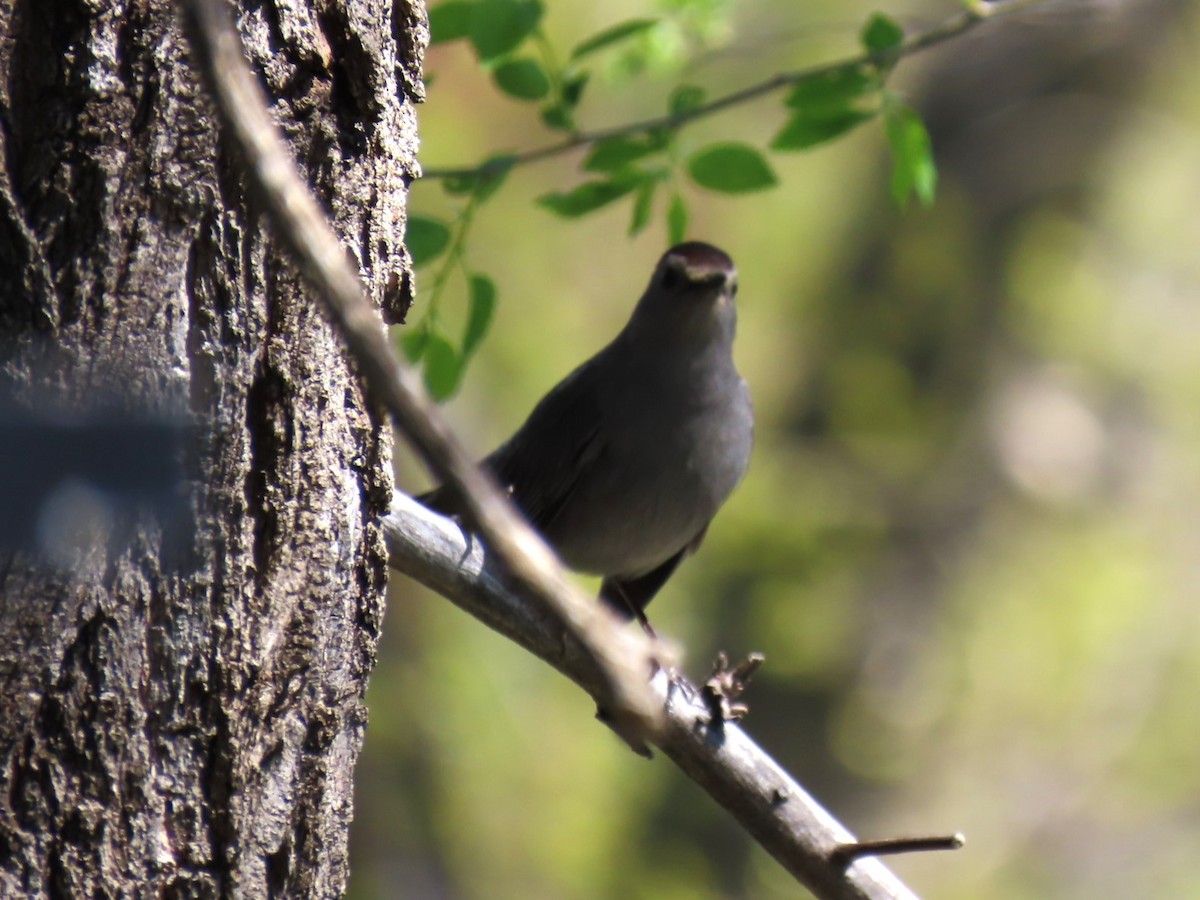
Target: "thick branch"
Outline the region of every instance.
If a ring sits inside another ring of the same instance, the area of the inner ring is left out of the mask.
[[[239,149],[249,178],[265,206],[275,232],[313,285],[359,366],[369,395],[387,409],[434,475],[458,488],[470,517],[516,583],[550,610],[576,640],[601,680],[599,695],[619,731],[634,743],[660,726],[659,706],[646,687],[646,676],[653,668],[657,647],[644,636],[619,627],[618,620],[571,584],[551,551],[462,447],[414,374],[401,364],[387,338],[381,318],[367,300],[352,261],[301,178],[270,116],[263,93],[245,60],[241,42],[221,0],[182,0],[195,57],[209,84],[228,139]]]
[[[670,682],[661,670],[652,683],[668,725],[653,742],[693,780],[734,816],[749,833],[795,877],[820,898],[887,900],[916,897],[881,863],[873,858],[854,859],[855,839],[734,723],[712,723],[709,709],[694,686],[679,677]],[[443,595],[475,617],[533,653],[595,696],[601,683],[586,654],[543,611],[527,603],[505,586],[501,570],[482,545],[454,522],[429,511],[405,495],[397,494],[384,526],[391,566]]]
[[[588,146],[612,138],[632,136],[657,131],[672,131],[692,122],[807,80],[881,61],[871,53],[862,53],[839,61],[780,73],[753,85],[738,90],[691,109],[623,125],[576,133],[560,141],[511,155],[473,167],[435,168],[424,171],[422,178],[432,180],[483,175],[496,168],[507,169],[560,155],[582,146]],[[967,10],[934,27],[907,37],[899,47],[887,54],[886,61],[890,64],[960,36],[988,20],[1050,2],[1050,0],[1012,0],[990,3],[979,0]]]

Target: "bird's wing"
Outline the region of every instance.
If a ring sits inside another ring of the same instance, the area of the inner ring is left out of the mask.
[[[521,428],[507,441],[481,462],[536,528],[544,533],[568,503],[591,466],[603,454],[601,413],[596,392],[596,373],[593,366],[586,364],[573,372],[539,402]],[[464,513],[461,498],[448,484],[416,497],[423,505],[445,515],[456,516]]]
[[[546,531],[566,506],[593,464],[603,453],[601,410],[597,401],[595,368],[586,365],[576,370],[540,401],[519,431],[484,461],[502,487],[510,492],[515,503],[539,531]]]

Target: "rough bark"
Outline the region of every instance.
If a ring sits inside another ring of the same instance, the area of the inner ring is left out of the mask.
[[[188,419],[192,436],[183,454],[189,517],[172,523],[140,511],[119,539],[91,548],[68,569],[26,549],[0,551],[0,896],[337,896],[345,885],[352,768],[364,733],[364,680],[374,661],[386,567],[379,522],[391,496],[389,429],[367,406],[340,343],[269,239],[217,130],[169,0],[5,0],[0,9],[0,399],[84,408],[101,396],[122,409]],[[405,188],[414,164],[423,11],[392,0],[265,0],[242,4],[239,26],[294,151],[357,260],[372,297],[394,320],[408,303],[407,261],[402,248]]]

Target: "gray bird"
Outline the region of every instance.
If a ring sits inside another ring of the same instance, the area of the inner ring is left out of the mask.
[[[611,343],[572,372],[538,403],[520,429],[482,462],[569,568],[603,577],[599,596],[620,614],[636,618],[648,629],[643,609],[683,560],[700,545],[710,521],[745,473],[752,445],[753,411],[747,387],[731,359],[736,321],[737,272],[728,254],[710,245],[691,241],[671,248],[662,258],[629,321]],[[455,493],[444,487],[417,498],[429,508],[452,516],[462,511]]]

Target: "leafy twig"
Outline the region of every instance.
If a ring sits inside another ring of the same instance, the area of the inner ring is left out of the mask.
[[[504,169],[528,164],[561,155],[575,149],[611,139],[645,134],[661,130],[675,130],[684,125],[799,83],[855,70],[865,65],[893,65],[899,60],[959,37],[987,21],[1047,3],[1052,0],[1008,0],[992,3],[974,0],[965,11],[936,26],[905,38],[899,46],[885,54],[866,52],[838,61],[777,74],[765,80],[694,107],[678,110],[665,115],[613,127],[578,132],[560,141],[504,157],[502,163]],[[454,178],[470,178],[488,174],[501,163],[490,161],[473,167],[431,168],[423,172],[422,180],[440,180]]]

